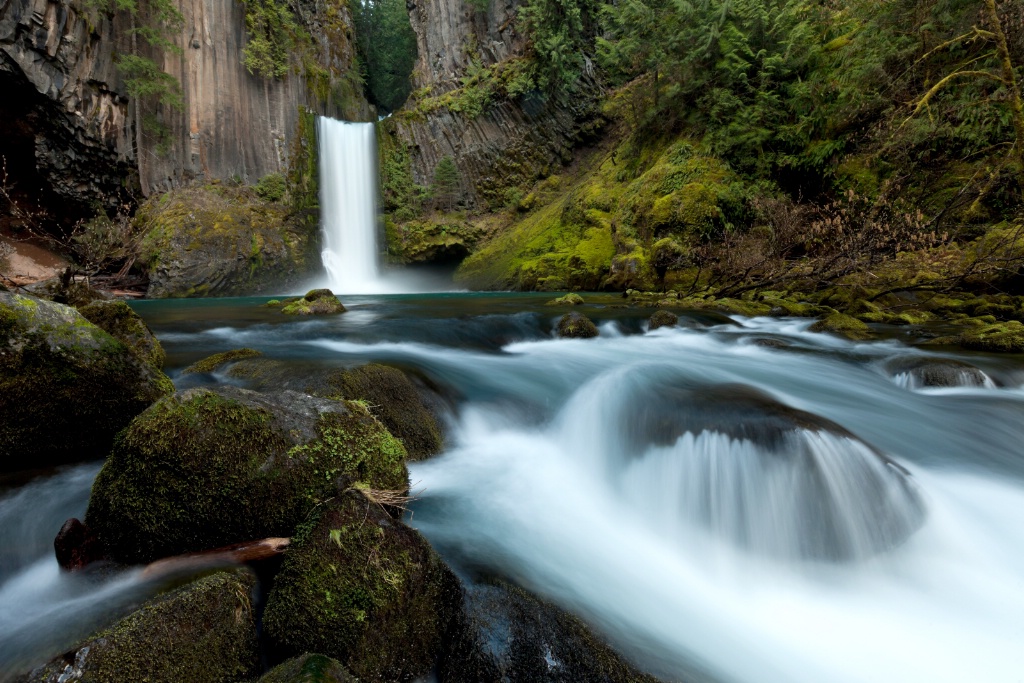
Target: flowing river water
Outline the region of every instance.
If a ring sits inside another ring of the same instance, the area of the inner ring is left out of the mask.
[[[584,617],[633,660],[667,680],[814,682],[1021,681],[1024,664],[1024,360],[916,346],[904,330],[892,327],[883,341],[858,342],[807,332],[810,320],[745,318],[693,312],[676,327],[647,331],[648,310],[622,308],[612,296],[588,296],[586,310],[602,333],[591,340],[556,340],[551,331],[561,311],[543,305],[550,295],[437,294],[345,298],[349,313],[329,318],[294,320],[260,306],[265,298],[134,303],[168,350],[168,371],[180,387],[230,381],[222,375],[176,377],[181,368],[209,354],[248,345],[281,360],[334,367],[379,360],[417,372],[440,390],[449,407],[449,440],[444,454],[409,468],[418,497],[408,518],[465,578],[500,573]],[[146,594],[132,576],[84,579],[60,575],[52,558],[52,539],[64,518],[82,514],[97,464],[86,463],[0,493],[0,670],[12,671],[65,647]],[[940,357],[973,364],[952,369],[954,387],[930,388],[919,368]]]

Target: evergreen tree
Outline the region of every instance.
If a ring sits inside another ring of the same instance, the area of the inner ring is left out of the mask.
[[[446,155],[440,160],[435,168],[432,186],[434,197],[446,205],[448,211],[453,211],[454,203],[460,188],[460,174],[451,156]]]
[[[410,77],[417,55],[416,37],[412,29],[404,0],[362,0],[354,6],[358,47],[365,76],[368,98],[387,112],[395,111],[405,102],[411,90]]]

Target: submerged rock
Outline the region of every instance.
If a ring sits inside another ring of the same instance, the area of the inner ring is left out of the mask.
[[[75,649],[19,679],[19,683],[145,681],[152,683],[218,683],[254,679],[259,669],[256,623],[252,596],[256,579],[249,571],[233,570],[207,576],[149,601],[136,611],[79,645]]]
[[[126,303],[118,300],[113,301],[97,300],[78,308],[79,312],[88,320],[119,340],[127,346],[141,358],[158,368],[163,368],[165,353],[160,343],[141,317]]]
[[[439,655],[445,635],[461,600],[461,585],[419,533],[391,517],[383,508],[361,492],[352,489],[317,510],[316,518],[303,525],[276,578],[264,614],[264,633],[277,658],[313,651],[338,659],[364,683],[415,679],[428,673]]]
[[[649,331],[668,326],[673,327],[678,325],[679,319],[677,315],[669,311],[663,309],[657,311],[650,317],[649,324]]]
[[[624,390],[617,429],[624,435],[621,450],[630,461],[633,492],[647,504],[658,504],[661,515],[711,529],[711,533],[757,553],[796,559],[852,560],[867,557],[900,544],[923,524],[925,505],[908,471],[839,425],[823,417],[791,407],[751,387],[734,384],[696,386],[669,379],[660,372],[633,380]]]
[[[953,359],[913,356],[897,358],[886,363],[886,369],[896,383],[907,388],[974,387],[991,387],[995,384],[982,370],[966,362]]]
[[[556,607],[540,600],[521,589],[500,581],[492,584],[477,584],[466,587],[462,617],[438,670],[439,683],[489,683],[496,681],[511,683],[566,683],[582,681],[600,681],[604,683],[657,683],[657,679],[637,670],[616,653],[579,619]]]
[[[241,348],[212,355],[194,363],[186,367],[181,373],[183,375],[199,373],[209,373],[214,371],[224,365],[243,359],[262,356],[261,352],[257,350],[249,348]]]
[[[270,395],[230,387],[195,389],[164,399],[139,416],[120,437],[95,482],[85,521],[112,558],[125,563],[149,562],[162,557],[219,547],[256,538],[290,535],[317,505],[357,482],[376,489],[407,490],[408,484],[404,447],[359,403],[328,400],[288,391]]]
[[[173,392],[173,384],[159,369],[69,306],[11,293],[0,293],[0,470],[21,469],[102,457],[109,451],[114,435],[128,424],[132,418],[161,397]]]
[[[586,316],[574,311],[561,317],[557,325],[557,332],[559,337],[564,338],[590,338],[597,337],[599,333],[593,322]]]
[[[272,669],[259,679],[258,683],[360,683],[342,664],[331,658],[317,654],[307,654],[290,659]]]

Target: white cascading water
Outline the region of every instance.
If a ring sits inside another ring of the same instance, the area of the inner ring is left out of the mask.
[[[377,194],[377,158],[375,125],[371,123],[353,123],[320,117],[317,128],[320,171],[319,189],[323,240],[322,260],[328,275],[328,287],[338,294],[376,293],[385,290],[379,269]]]

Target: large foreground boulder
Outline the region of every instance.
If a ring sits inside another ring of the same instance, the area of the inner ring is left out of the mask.
[[[284,658],[307,652],[317,652],[338,659],[364,683],[412,680],[429,672],[441,651],[443,640],[461,601],[461,585],[420,534],[391,517],[370,495],[351,490],[318,510],[317,516],[296,537],[269,596],[264,616],[264,633],[276,657]]]
[[[135,419],[120,437],[94,484],[85,522],[111,558],[128,563],[150,562],[158,558],[209,549],[258,538],[289,536],[317,505],[355,484],[376,489],[406,491],[408,484],[404,447],[359,403],[335,401],[287,391],[276,394],[263,394],[232,387],[195,389],[162,400]]]
[[[154,401],[173,392],[173,384],[155,365],[95,325],[69,306],[13,293],[0,293],[0,470],[21,469],[102,457],[109,451],[114,435]]]
[[[19,679],[19,683],[55,683],[69,681],[84,683],[110,683],[116,681],[146,681],[151,683],[219,683],[254,679],[260,669],[253,595],[255,576],[244,569],[214,573],[149,601],[140,608],[62,656]]]
[[[311,277],[321,270],[316,231],[291,222],[283,204],[264,201],[248,188],[219,185],[182,188],[152,199],[140,207],[136,220],[147,233],[142,246],[150,281],[147,293],[148,298],[167,298],[247,295],[288,287]]]
[[[555,606],[538,599],[520,588],[499,581],[494,583],[467,585],[461,621],[438,669],[438,678],[441,683],[574,683],[586,681],[606,683],[657,683],[656,678],[638,671],[614,651],[579,619]]]

